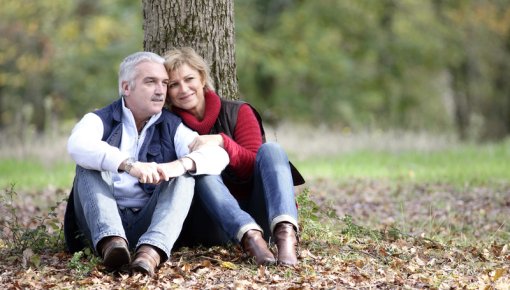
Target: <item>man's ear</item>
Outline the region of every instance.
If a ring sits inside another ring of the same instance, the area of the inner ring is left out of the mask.
[[[130,95],[129,94],[129,83],[127,81],[123,81],[121,86],[122,88],[122,94],[126,96]]]

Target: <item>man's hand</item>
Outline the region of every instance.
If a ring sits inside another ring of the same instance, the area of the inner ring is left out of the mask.
[[[160,176],[159,169],[160,165],[154,162],[147,163],[145,162],[140,162],[136,161],[138,162],[133,163],[129,174],[135,177],[142,183],[146,183],[159,184],[164,179]]]
[[[183,158],[167,163],[159,164],[152,162],[149,163],[137,161],[131,164],[129,170],[127,170],[127,160],[122,163],[119,168],[120,170],[124,170],[132,176],[137,178],[140,183],[145,183],[158,184],[163,181],[167,181],[172,178],[180,176],[188,172],[192,172],[196,170],[195,164],[193,160],[189,158],[183,157]]]
[[[213,135],[201,135],[196,137],[188,146],[189,149],[191,153],[192,152],[197,150],[203,146],[212,145],[220,146],[222,149],[224,145],[223,138],[220,134],[215,134]]]

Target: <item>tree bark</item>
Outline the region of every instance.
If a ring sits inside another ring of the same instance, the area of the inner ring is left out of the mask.
[[[469,136],[469,131],[471,127],[471,119],[473,112],[473,99],[472,92],[469,85],[473,68],[475,65],[469,52],[466,50],[462,39],[458,40],[449,40],[451,46],[461,49],[464,49],[462,56],[457,62],[447,64],[446,68],[451,77],[451,82],[450,86],[452,90],[454,107],[454,123],[457,133],[459,140],[467,140]],[[454,25],[446,16],[445,12],[446,6],[445,2],[440,0],[434,0],[433,3],[437,17],[446,27]]]
[[[216,0],[212,1],[202,0],[142,0],[143,8],[144,50],[154,52],[162,55],[171,48],[188,46],[193,48],[208,62],[217,93],[224,98],[233,99],[238,99],[238,88],[236,71],[235,52],[234,7],[233,0]]]
[[[457,130],[457,134],[460,140],[467,140],[469,136],[468,132],[471,124],[470,120],[472,112],[471,107],[471,97],[468,85],[469,80],[468,75],[469,66],[466,60],[458,66],[449,66],[449,72],[452,77],[452,81],[451,85],[453,93],[454,109],[454,120]]]

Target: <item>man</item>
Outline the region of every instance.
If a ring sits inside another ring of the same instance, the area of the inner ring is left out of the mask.
[[[172,247],[179,234],[192,201],[194,189],[194,178],[188,174],[220,174],[229,161],[226,152],[218,146],[207,146],[190,153],[188,146],[198,134],[182,124],[180,119],[163,108],[167,91],[168,75],[163,64],[164,58],[149,52],[139,52],[126,57],[119,67],[119,99],[108,106],[86,115],[76,124],[68,141],[68,152],[77,164],[73,188],[68,202],[64,224],[66,243],[71,252],[78,251],[85,246],[84,240],[90,242],[94,249],[103,259],[103,263],[107,269],[118,270],[129,264],[132,271],[152,276],[159,265],[169,258]],[[130,256],[129,248],[136,250],[133,261]]]

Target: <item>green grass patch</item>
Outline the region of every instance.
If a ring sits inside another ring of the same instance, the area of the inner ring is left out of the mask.
[[[29,160],[3,159],[0,162],[0,184],[1,188],[6,188],[15,183],[16,190],[36,190],[50,188],[70,188],[74,177],[75,165],[70,162],[58,162],[50,164],[46,164],[42,161],[38,160]]]
[[[510,148],[507,143],[486,145],[463,145],[452,149],[428,152],[415,151],[395,152],[358,151],[325,158],[311,158],[307,160],[295,162],[303,175],[309,178],[323,178],[341,181],[353,179],[380,179],[403,182],[420,182],[447,183],[453,185],[478,185],[509,182],[510,178]]]
[[[303,160],[292,160],[307,179],[325,178],[340,181],[348,181],[352,179],[370,179],[387,180],[397,182],[418,182],[445,183],[453,185],[479,185],[501,183],[509,183],[510,176],[510,141],[497,144],[485,145],[463,145],[447,150],[426,152],[417,150],[400,152],[365,151],[355,151],[327,157],[316,157]],[[3,189],[15,183],[17,190],[36,190],[50,187],[63,188],[69,188],[72,184],[75,165],[70,161],[55,162],[47,164],[37,159],[32,160],[2,159],[0,163],[0,185]]]

